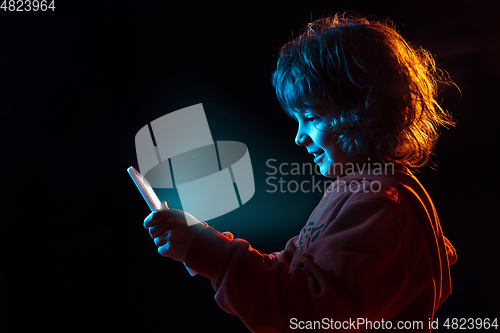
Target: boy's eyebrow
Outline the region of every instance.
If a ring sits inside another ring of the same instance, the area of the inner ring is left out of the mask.
[[[296,111],[288,110],[285,111],[289,118],[294,119],[292,120],[297,120]]]
[[[308,109],[303,109],[303,111],[301,113],[305,115],[313,115],[320,116],[324,115],[318,110],[314,108],[306,108]]]
[[[299,119],[298,115],[301,114],[299,115],[303,115],[307,112],[303,111],[293,111],[293,113],[291,115],[292,119],[296,120],[297,122]]]

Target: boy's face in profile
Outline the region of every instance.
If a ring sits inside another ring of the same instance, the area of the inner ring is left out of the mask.
[[[309,154],[313,154],[314,158],[314,163],[318,164],[321,174],[329,178],[334,178],[342,176],[341,172],[346,169],[345,163],[352,163],[353,161],[340,147],[337,143],[337,140],[328,129],[329,125],[329,120],[328,111],[324,109],[311,107],[301,112],[294,112],[294,116],[298,122],[298,129],[295,141],[297,145],[305,147]]]

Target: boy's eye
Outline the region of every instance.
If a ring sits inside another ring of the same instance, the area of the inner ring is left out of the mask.
[[[322,116],[306,116],[305,121],[309,123],[317,129],[321,131],[328,131],[330,127],[330,125],[327,117]]]
[[[319,122],[321,118],[320,116],[311,116],[306,118],[307,121],[312,123],[314,124]]]

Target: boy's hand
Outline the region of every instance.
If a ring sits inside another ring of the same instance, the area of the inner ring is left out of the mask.
[[[169,209],[164,201],[161,206],[166,210],[153,211],[144,221],[144,228],[149,229],[150,236],[154,239],[154,243],[158,247],[158,251],[162,256],[171,258],[175,260],[184,262],[191,246],[194,240],[201,230],[207,226],[198,221],[191,215],[180,210],[173,209]]]

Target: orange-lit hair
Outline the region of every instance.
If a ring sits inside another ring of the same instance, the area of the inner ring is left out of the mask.
[[[438,84],[454,84],[451,80],[445,78],[442,71],[438,69],[432,56],[427,50],[412,46],[398,34],[390,21],[372,21],[355,15],[338,13],[333,17],[327,17],[310,23],[298,37],[293,39],[281,48],[276,68],[273,74],[273,85],[283,109],[289,113],[301,112],[308,106],[327,107],[332,113],[331,132],[338,138],[338,142],[347,153],[354,157],[367,156],[382,162],[400,162],[410,167],[419,167],[427,163],[439,135],[439,126],[455,124],[450,115],[442,109],[436,101]]]

